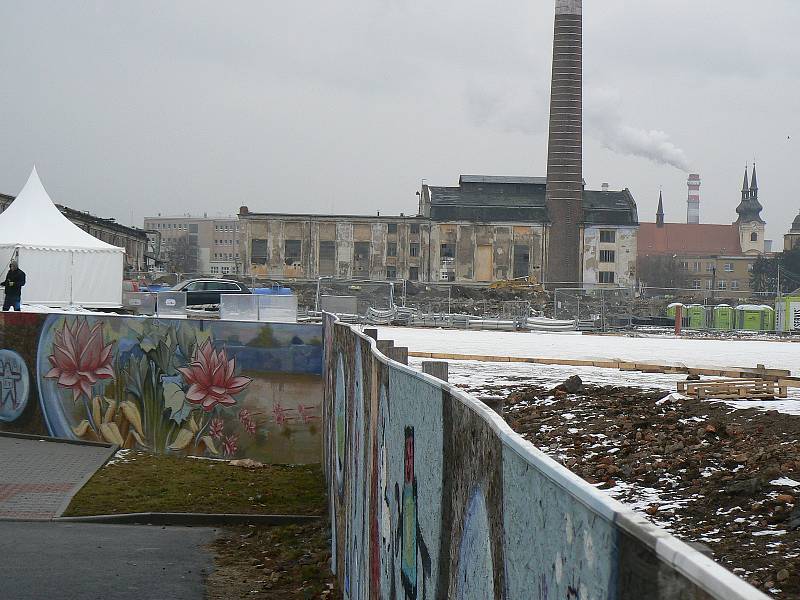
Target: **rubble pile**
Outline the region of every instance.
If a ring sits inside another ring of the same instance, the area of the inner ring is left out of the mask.
[[[755,409],[736,410],[721,402],[705,402],[638,388],[585,386],[573,378],[551,390],[535,386],[516,389],[506,398],[506,417],[513,429],[589,482],[646,515],[659,526],[713,554],[713,558],[772,597],[781,599],[800,598],[800,417]]]

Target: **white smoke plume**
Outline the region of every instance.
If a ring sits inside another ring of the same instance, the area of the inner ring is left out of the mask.
[[[690,164],[684,151],[670,140],[670,136],[666,132],[659,130],[649,130],[636,128],[624,123],[621,110],[622,102],[619,92],[612,89],[602,88],[589,91],[585,98],[585,121],[589,133],[595,137],[608,149],[619,154],[641,157],[658,164],[668,165],[684,172],[690,171]]]

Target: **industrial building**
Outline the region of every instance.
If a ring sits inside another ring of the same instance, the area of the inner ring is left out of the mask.
[[[404,279],[427,282],[453,282],[461,284],[483,284],[499,280],[531,276],[540,282],[551,258],[551,222],[546,199],[547,180],[543,177],[507,177],[462,175],[456,187],[423,186],[419,193],[419,210],[416,216],[371,216],[256,213],[243,206],[239,214],[245,274],[258,277],[310,279],[329,277],[345,279]],[[611,191],[606,186],[600,191],[583,190],[583,222],[579,224],[580,243],[576,251],[584,284],[631,286],[635,282],[636,236],[638,221],[635,202],[629,190]]]

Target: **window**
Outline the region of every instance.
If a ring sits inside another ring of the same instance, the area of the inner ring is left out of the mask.
[[[721,290],[726,290],[727,288],[727,281],[725,280],[719,280],[718,283],[718,289]]]
[[[419,257],[420,251],[420,247],[419,243],[411,243],[409,247],[409,255],[412,257]]]
[[[443,243],[445,244],[441,244],[441,258],[455,258],[455,244]]]
[[[219,272],[219,267],[215,266],[212,266],[211,269],[211,273],[214,274],[218,274]]]
[[[696,272],[700,272],[701,268],[701,262],[699,261],[694,261],[693,266],[693,271]]]
[[[706,264],[706,272],[713,272],[715,268],[715,263],[711,262]]]
[[[698,280],[696,279],[692,281],[692,288],[696,290],[702,289],[701,288],[701,280]]]
[[[388,233],[391,234],[396,234],[397,232],[397,223],[389,223],[387,226]]]
[[[412,223],[410,226],[410,233],[413,235],[418,235],[420,231],[420,227],[418,223]]]
[[[266,265],[268,258],[268,248],[267,239],[251,239],[251,264],[257,264]]]
[[[194,223],[193,224],[189,224],[189,232],[192,233],[198,233],[198,224]]]
[[[222,266],[222,274],[227,274],[231,271],[230,270],[229,266]]]
[[[600,250],[600,263],[615,263],[615,251],[611,250]]]
[[[388,242],[387,245],[387,257],[396,257],[397,255],[397,244],[394,242]]]
[[[615,279],[615,273],[610,271],[601,271],[598,275],[598,279],[599,283],[604,284],[613,284]]]
[[[301,262],[301,252],[302,244],[301,240],[285,240],[284,245],[284,261],[286,265],[293,265]]]
[[[419,268],[417,267],[410,267],[409,272],[409,279],[412,281],[418,281],[419,279]]]
[[[682,270],[688,270],[689,268],[689,263],[686,261],[681,261],[679,265]]]
[[[736,290],[740,289],[740,285],[738,280],[732,280],[731,283],[731,290]]]
[[[396,267],[391,266],[387,266],[386,275],[387,279],[392,280],[396,279],[397,275]]]
[[[600,243],[615,243],[615,230],[600,230]]]
[[[757,242],[758,240],[758,233],[756,232],[751,233],[750,241],[752,242]]]
[[[706,280],[706,287],[708,290],[712,290],[713,288],[713,280],[709,279],[710,280]]]
[[[725,263],[724,266],[724,271],[727,272],[733,272],[734,270],[734,268],[733,263]]]

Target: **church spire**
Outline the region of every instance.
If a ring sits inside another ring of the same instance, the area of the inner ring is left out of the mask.
[[[745,168],[743,185],[742,190],[742,199],[745,200],[749,197],[750,185],[748,181],[748,167],[746,166]]]
[[[750,188],[750,196],[753,198],[758,199],[758,186],[757,182],[756,163],[754,162],[753,170]]]
[[[658,209],[656,215],[656,224],[659,228],[664,226],[664,217],[663,200],[662,191],[659,194],[659,200]]]

